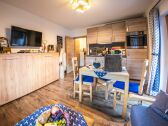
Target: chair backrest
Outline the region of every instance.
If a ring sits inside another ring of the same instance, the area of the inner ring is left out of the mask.
[[[142,69],[141,78],[139,90],[139,92],[137,93],[142,94],[143,94],[143,89],[145,82],[147,74],[149,62],[146,58],[143,63]]]
[[[74,79],[75,81],[77,74],[78,76],[78,62],[77,57],[72,57],[72,65],[73,71]]]

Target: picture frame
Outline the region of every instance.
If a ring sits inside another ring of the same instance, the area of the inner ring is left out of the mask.
[[[61,48],[63,48],[63,37],[61,36],[57,36],[57,46],[56,51],[59,52],[61,51]]]

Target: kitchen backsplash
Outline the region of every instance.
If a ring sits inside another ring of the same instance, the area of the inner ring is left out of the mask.
[[[125,42],[114,42],[110,44],[90,44],[89,47],[89,55],[98,55],[113,54],[111,53],[116,54],[120,53],[120,50],[122,54],[125,55],[125,46],[126,48]]]

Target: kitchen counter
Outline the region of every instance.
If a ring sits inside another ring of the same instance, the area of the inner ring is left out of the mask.
[[[86,55],[86,57],[103,57],[105,56],[93,55]]]
[[[86,57],[103,57],[105,56],[93,55],[86,55]],[[126,58],[126,55],[121,56],[124,58]]]
[[[106,56],[102,56],[94,55],[96,56],[92,55],[87,55],[85,58],[85,65],[92,65],[94,61],[95,62],[100,62],[102,68],[103,67],[104,67],[105,58],[104,57]],[[122,64],[125,68],[126,66],[126,57],[123,57],[122,60]]]

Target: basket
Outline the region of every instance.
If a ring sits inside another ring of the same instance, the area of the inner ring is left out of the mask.
[[[41,114],[36,120],[36,125],[34,126],[69,126],[67,124],[69,124],[69,114],[67,117],[67,113],[64,112],[60,109],[62,112],[64,120],[65,118],[66,124],[62,124],[58,121],[57,123],[60,123],[58,124],[57,125],[56,122],[50,122],[45,124],[41,124],[39,121],[39,118],[50,118],[48,117],[48,113],[51,113],[51,109],[48,109],[50,110],[45,111],[42,113]],[[53,123],[55,123],[55,124],[56,125],[52,124]],[[51,116],[51,115],[50,114],[50,116]],[[49,119],[47,119],[47,120],[48,120]]]
[[[110,72],[121,72],[122,70],[122,55],[114,54],[112,55],[106,55],[105,57],[105,61],[104,70]]]

